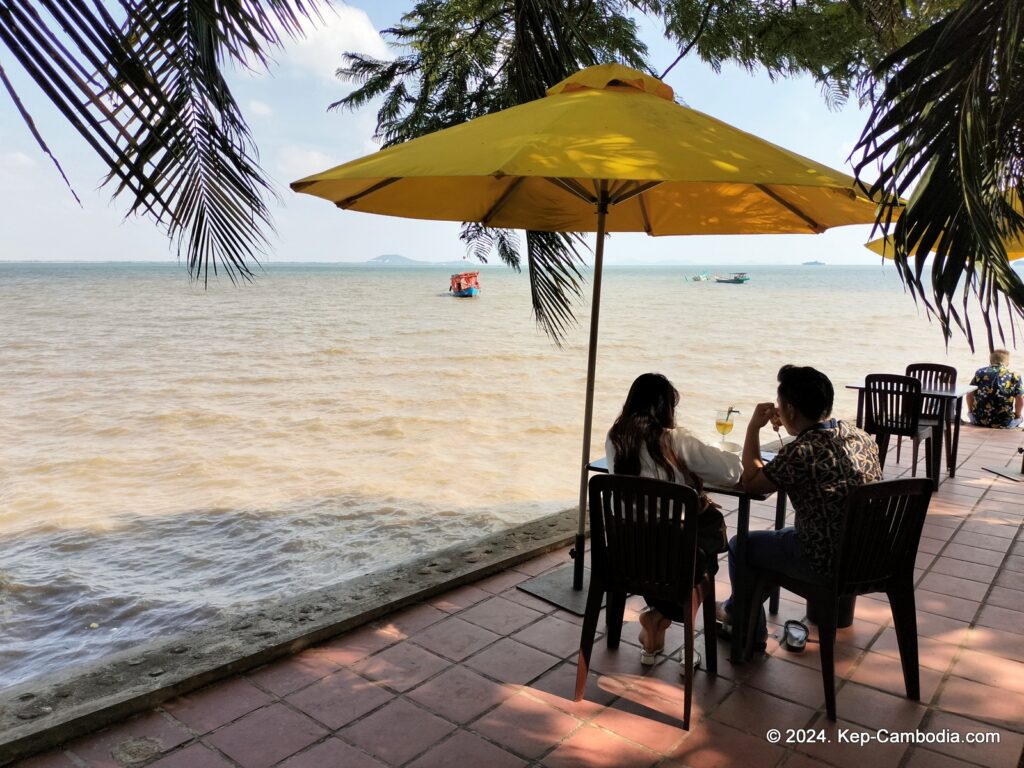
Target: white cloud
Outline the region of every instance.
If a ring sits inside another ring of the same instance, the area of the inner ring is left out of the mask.
[[[321,171],[332,165],[329,156],[317,150],[290,145],[279,148],[276,159],[276,167],[282,174],[289,181]]]
[[[264,117],[273,115],[273,110],[270,105],[262,101],[253,99],[248,102],[248,108],[250,113],[255,116]]]
[[[384,59],[392,58],[388,48],[364,11],[344,4],[336,4],[331,8],[325,9],[323,22],[317,26],[307,25],[305,38],[288,43],[285,50],[279,56],[279,61],[284,67],[316,75],[336,84],[335,72],[342,62],[342,54],[346,52],[357,52]]]
[[[12,170],[30,168],[36,165],[35,159],[26,153],[19,151],[1,154],[0,157],[0,167],[4,167]]]

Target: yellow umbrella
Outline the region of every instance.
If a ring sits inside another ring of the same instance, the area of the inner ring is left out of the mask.
[[[581,470],[574,589],[582,589],[587,482],[604,242],[605,232],[645,232],[651,235],[817,233],[833,226],[874,222],[876,205],[861,194],[850,177],[675,102],[672,89],[658,79],[615,63],[586,68],[548,89],[546,97],[430,134],[293,182],[291,189],[325,198],[343,209],[420,219],[482,222],[490,227],[597,233]]]
[[[892,261],[895,251],[895,241],[891,235],[868,242],[864,247]],[[1013,239],[1004,239],[1003,244],[1007,252],[1008,260],[1012,261],[1018,259],[1024,258],[1024,238],[1015,238]],[[1019,196],[1014,190],[1007,194],[1006,200],[1017,214],[1024,214],[1024,206]],[[918,249],[914,248],[913,254],[918,256]]]
[[[606,232],[646,232],[653,235],[821,232],[832,226],[874,221],[874,205],[856,194],[852,178],[674,102],[672,89],[655,78],[619,65],[600,65],[583,70],[549,89],[546,97],[419,138],[293,182],[292,189],[328,199],[343,209],[430,220],[479,221],[495,227],[558,231],[595,231],[596,204],[603,198],[609,207],[604,224]]]
[[[874,252],[890,260],[894,259],[894,252],[895,246],[891,235],[868,242],[865,247]],[[1011,261],[1024,258],[1024,240],[1020,239],[1008,240],[1003,242],[1007,251],[1008,259]]]

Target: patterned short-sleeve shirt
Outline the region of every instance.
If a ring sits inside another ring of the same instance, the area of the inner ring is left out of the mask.
[[[838,543],[843,512],[849,490],[853,486],[882,480],[876,441],[865,432],[842,421],[829,421],[806,430],[794,441],[784,446],[775,458],[763,467],[764,475],[778,488],[788,494],[795,512],[795,528],[804,555],[815,570],[824,575],[831,574]]]
[[[1015,373],[1003,365],[993,365],[977,370],[970,383],[978,388],[974,396],[972,416],[975,423],[982,426],[1006,428],[1015,417],[1014,402],[1015,398],[1024,394],[1024,383],[1020,374]]]

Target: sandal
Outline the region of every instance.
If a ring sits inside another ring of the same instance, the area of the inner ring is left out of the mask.
[[[802,652],[805,648],[810,629],[804,623],[794,620],[786,620],[784,627],[783,641],[782,643],[783,647],[792,652]]]
[[[657,655],[664,651],[665,635],[672,622],[660,614],[655,608],[648,606],[639,613],[639,621],[641,625],[639,639],[641,646],[640,661],[643,666],[651,666],[655,664]]]

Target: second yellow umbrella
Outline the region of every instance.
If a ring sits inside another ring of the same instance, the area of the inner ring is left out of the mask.
[[[895,246],[891,236],[888,237],[875,239],[867,243],[865,247],[887,259],[894,259]],[[1013,240],[1006,240],[1003,244],[1007,251],[1008,259],[1011,261],[1024,258],[1024,240],[1018,239]]]

